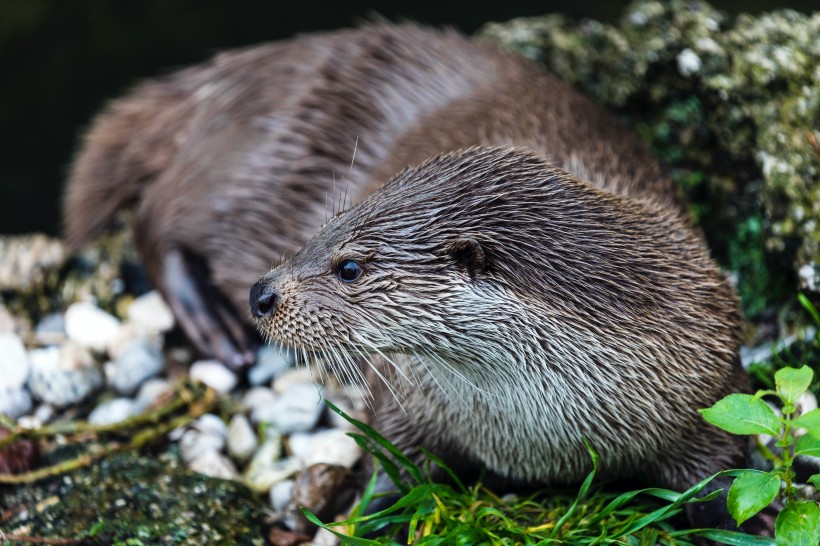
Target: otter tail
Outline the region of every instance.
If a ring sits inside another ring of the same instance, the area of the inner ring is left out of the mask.
[[[72,166],[63,204],[63,221],[65,240],[75,250],[86,244],[109,228],[120,210],[136,204],[142,191],[168,164],[175,148],[175,140],[182,130],[177,105],[182,97],[166,82],[155,81],[142,84],[125,98],[114,101],[98,116],[82,141],[79,152]]]

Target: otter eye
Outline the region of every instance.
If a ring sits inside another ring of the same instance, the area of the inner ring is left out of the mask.
[[[337,271],[337,275],[343,282],[352,282],[358,279],[363,272],[362,266],[357,262],[353,260],[347,260],[342,262]]]

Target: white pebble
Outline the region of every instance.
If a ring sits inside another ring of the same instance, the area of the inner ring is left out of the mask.
[[[269,492],[273,485],[293,476],[302,469],[301,463],[296,459],[292,457],[262,464],[254,464],[256,456],[243,475],[243,480],[254,492],[263,493]]]
[[[305,366],[299,368],[289,369],[276,379],[273,384],[273,390],[276,395],[289,391],[296,386],[306,384],[313,385],[316,381],[313,375],[315,372]]]
[[[126,350],[129,350],[134,343],[141,343],[153,347],[161,351],[163,344],[162,334],[148,333],[140,330],[130,323],[124,323],[115,336],[110,340],[106,347],[107,353],[110,359],[114,360],[119,359]]]
[[[298,384],[277,398],[271,408],[269,413],[264,421],[276,423],[278,429],[284,434],[308,431],[315,427],[325,408],[322,396],[314,384]]]
[[[243,463],[250,459],[258,446],[258,441],[254,430],[247,418],[241,414],[236,414],[232,418],[228,427],[227,448],[230,455],[238,462]]]
[[[188,467],[193,471],[218,479],[234,480],[238,479],[238,472],[232,461],[219,452],[213,451],[208,451],[202,453],[189,463]]]
[[[102,403],[95,408],[88,416],[88,422],[97,425],[105,425],[123,421],[137,414],[138,412],[135,402],[127,398],[116,398]]]
[[[269,387],[253,387],[246,392],[241,401],[241,406],[244,410],[251,411],[261,405],[271,403],[275,400],[275,396]]]
[[[340,538],[338,537],[330,531],[323,528],[319,528],[310,543],[313,546],[338,546],[340,543]]]
[[[29,351],[31,370],[28,386],[35,398],[58,407],[65,407],[80,402],[102,385],[102,374],[87,351],[81,347],[69,343],[59,347],[55,346]]]
[[[297,433],[290,436],[289,443],[293,455],[301,460],[305,467],[319,463],[344,466],[349,469],[353,467],[361,456],[361,450],[354,440],[343,431],[336,429],[330,429],[313,434]]]
[[[277,416],[280,409],[275,400],[272,401],[260,403],[254,406],[251,410],[250,416],[252,421],[257,424],[261,424],[263,423],[274,426],[277,421]]]
[[[48,404],[41,404],[34,410],[33,417],[41,423],[46,423],[50,422],[53,417],[55,413],[54,407]]]
[[[25,387],[15,388],[8,388],[0,387],[0,414],[4,414],[14,419],[16,419],[26,414],[31,410],[33,406],[31,394]]]
[[[165,302],[160,294],[156,291],[151,291],[137,298],[132,302],[127,311],[128,321],[139,328],[151,332],[165,332],[171,330],[174,325],[174,317],[170,308]]]
[[[254,454],[244,473],[244,480],[255,492],[266,492],[274,482],[268,479],[269,475],[274,474],[279,471],[276,467],[282,455],[283,448],[281,435],[274,429],[267,429],[261,445]],[[299,462],[295,459],[291,458],[292,462]]]
[[[154,378],[146,381],[140,387],[136,398],[136,402],[141,412],[151,407],[165,394],[172,390],[172,385],[166,379]]]
[[[818,402],[816,396],[810,391],[805,391],[795,404],[796,408],[795,415],[804,415],[809,412],[818,408]],[[793,431],[793,436],[798,437],[802,436],[806,433],[805,429],[798,429]]]
[[[179,442],[180,455],[183,461],[187,464],[200,457],[202,454],[210,451],[217,452],[221,451],[225,445],[225,439],[221,437],[208,433],[200,432],[189,428],[183,435]]]
[[[200,381],[220,393],[225,393],[229,392],[235,387],[238,382],[237,376],[218,361],[212,360],[195,362],[191,367],[189,372],[190,378]]]
[[[79,345],[102,353],[111,341],[115,339],[121,327],[120,321],[112,315],[87,302],[80,302],[70,305],[65,314],[65,328],[68,338]]]
[[[30,365],[29,358],[23,343],[18,336],[12,333],[0,333],[0,391],[9,390],[19,390],[25,385],[28,379],[30,371]]]
[[[136,391],[143,382],[163,371],[165,363],[160,348],[143,339],[139,339],[132,342],[121,352],[114,362],[106,367],[106,376],[111,387],[120,394],[131,394]]]
[[[677,57],[678,70],[683,77],[688,77],[696,73],[700,70],[702,63],[700,57],[691,49],[687,48],[682,50]]]
[[[223,439],[226,439],[228,434],[228,428],[224,421],[218,415],[207,413],[209,414],[204,414],[192,423],[192,427],[201,432],[217,436]]]
[[[293,490],[295,481],[291,479],[286,479],[273,485],[270,490],[270,499],[273,510],[278,513],[282,513],[285,508],[292,498]]]
[[[287,355],[287,351],[278,345],[261,346],[256,355],[256,364],[248,370],[248,380],[252,386],[258,386],[269,382],[289,369],[291,362]]]

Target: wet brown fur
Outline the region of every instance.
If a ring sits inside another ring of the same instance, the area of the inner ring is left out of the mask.
[[[206,282],[229,300],[232,312],[246,322],[248,288],[284,254],[300,253],[261,281],[283,293],[279,309],[259,324],[268,336],[341,361],[346,374],[357,374],[353,360],[366,353],[406,354],[371,360],[370,385],[375,392],[377,425],[403,448],[422,444],[458,465],[471,462],[511,481],[554,483],[579,480],[590,467],[582,436],[601,452],[603,473],[679,488],[742,460],[740,443],[705,423],[695,411],[746,385],[737,361],[739,322],[736,298],[686,218],[674,188],[636,138],[599,107],[522,59],[470,41],[453,32],[379,23],[356,30],[317,35],[222,54],[207,63],[143,84],[108,107],[89,132],[76,162],[66,196],[66,237],[77,248],[101,232],[121,207],[135,208],[135,238],[151,278],[168,297],[174,290],[163,281],[163,257],[175,250],[201,263]],[[352,257],[366,264],[361,282],[344,284],[333,267]],[[339,206],[345,194],[347,203],[362,203],[325,223],[329,207]],[[476,263],[463,249],[480,249],[487,263]],[[381,190],[383,182],[410,165]]]

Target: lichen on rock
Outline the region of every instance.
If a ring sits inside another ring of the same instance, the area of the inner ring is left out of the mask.
[[[263,503],[237,482],[211,478],[183,469],[173,457],[160,458],[121,454],[97,462],[86,468],[66,476],[14,489],[0,487],[0,507],[8,519],[4,520],[4,531],[9,535],[77,537],[85,544],[139,543],[144,544],[194,545],[211,544],[263,545],[267,527],[264,520],[267,510]]]
[[[704,2],[677,0],[670,2],[639,0],[630,6],[616,25],[586,20],[578,22],[556,14],[486,25],[479,35],[536,59],[557,75],[616,111],[632,125],[663,162],[691,200],[693,217],[703,226],[717,259],[736,274],[747,316],[755,316],[767,306],[789,300],[797,289],[811,290],[820,275],[820,49],[820,12],[809,15],[783,10],[757,16],[741,15],[732,19]]]

